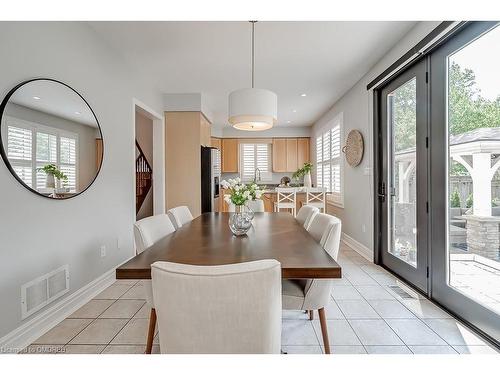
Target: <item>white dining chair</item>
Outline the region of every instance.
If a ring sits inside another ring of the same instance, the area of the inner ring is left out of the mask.
[[[277,200],[274,205],[274,211],[279,213],[281,209],[291,210],[293,216],[295,217],[296,209],[296,188],[276,188],[277,194]]]
[[[248,354],[281,353],[281,267],[279,262],[273,259],[268,259],[243,263],[214,266],[198,266],[165,262],[156,262],[152,264],[152,274],[153,292],[158,318],[160,349],[161,353],[188,354],[227,354],[231,353]]]
[[[168,210],[168,212],[171,216],[173,222],[177,230],[185,224],[193,220],[193,216],[187,206],[179,206]]]
[[[288,310],[308,310],[311,321],[313,318],[313,311],[318,310],[325,351],[326,355],[330,353],[326,316],[324,308],[329,304],[332,284],[331,279],[307,279],[303,280],[293,279],[284,279],[282,285],[283,305],[283,309]],[[308,230],[311,235],[325,250],[336,261],[339,252],[341,232],[341,222],[337,217],[321,213],[317,213],[312,220]]]
[[[320,188],[316,187],[318,188],[307,188],[306,191],[306,205],[314,206],[315,207],[319,208],[322,213],[326,213],[326,192],[324,188]]]
[[[261,199],[256,199],[247,202],[247,207],[251,209],[252,211],[256,213],[265,212],[264,201]]]
[[[140,254],[166,236],[172,233],[176,230],[167,214],[161,214],[141,219],[134,224],[134,234],[136,249],[136,254]],[[150,355],[152,347],[156,322],[156,315],[151,280],[141,280],[144,287],[147,305],[150,307],[150,315],[149,326],[146,349],[146,353]]]
[[[296,216],[296,220],[306,229],[308,229],[311,222],[314,216],[319,213],[319,209],[316,207],[308,205],[303,205],[299,210]]]

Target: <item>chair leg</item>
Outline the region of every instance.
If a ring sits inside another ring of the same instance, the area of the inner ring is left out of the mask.
[[[151,354],[154,337],[155,328],[157,319],[156,312],[154,308],[151,308],[150,314],[149,325],[146,348],[145,354]]]
[[[309,320],[313,320],[314,318],[314,310],[308,310],[309,312]]]
[[[325,313],[324,308],[320,308],[318,311],[320,322],[323,339],[325,351],[326,354],[330,354],[330,348],[328,336],[327,325],[326,317]]]

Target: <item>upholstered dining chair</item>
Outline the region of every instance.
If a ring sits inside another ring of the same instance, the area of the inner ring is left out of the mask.
[[[186,353],[197,354],[220,353],[238,353],[242,354],[269,353],[279,354],[281,345],[281,270],[280,263],[273,259],[268,259],[243,263],[214,266],[198,266],[165,262],[155,262],[152,266],[152,275],[153,293],[157,312],[161,353]]]
[[[288,310],[308,310],[310,315],[310,319],[313,320],[313,311],[318,310],[325,351],[326,355],[330,353],[326,317],[324,307],[328,305],[330,298],[332,283],[330,279],[306,279],[302,280],[290,279],[284,279],[282,284],[283,304],[283,309]],[[332,258],[336,260],[338,255],[340,243],[341,231],[341,221],[336,217],[322,213],[318,213],[312,220],[307,232],[323,247]]]
[[[184,225],[185,224],[193,220],[193,217],[188,207],[186,206],[179,206],[169,210],[168,212],[171,216],[176,229],[178,229]]]
[[[303,205],[299,210],[296,216],[296,220],[307,230],[314,216],[318,213],[319,213],[319,208],[318,208],[314,206],[307,205]]]
[[[134,224],[134,234],[136,249],[136,254],[140,254],[145,250],[153,245],[164,237],[176,231],[167,214],[161,214],[141,219]],[[149,326],[146,349],[146,353],[150,354],[151,353],[154,336],[154,332],[156,324],[156,313],[154,305],[152,286],[151,280],[142,280],[145,290],[146,300],[147,304],[150,308],[150,315]]]

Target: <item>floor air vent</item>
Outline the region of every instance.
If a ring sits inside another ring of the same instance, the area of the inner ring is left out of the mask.
[[[390,289],[403,299],[414,299],[417,298],[413,296],[399,286],[388,286]]]
[[[57,269],[35,279],[21,286],[21,297],[22,319],[26,318],[35,312],[39,310],[61,296],[68,292],[69,288],[69,269],[67,264]]]

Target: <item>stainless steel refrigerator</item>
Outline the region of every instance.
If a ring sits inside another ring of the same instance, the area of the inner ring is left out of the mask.
[[[202,146],[201,149],[201,213],[209,212],[213,212],[217,211],[216,206],[217,199],[219,196],[219,190],[221,174],[221,157],[220,150],[215,148]]]

